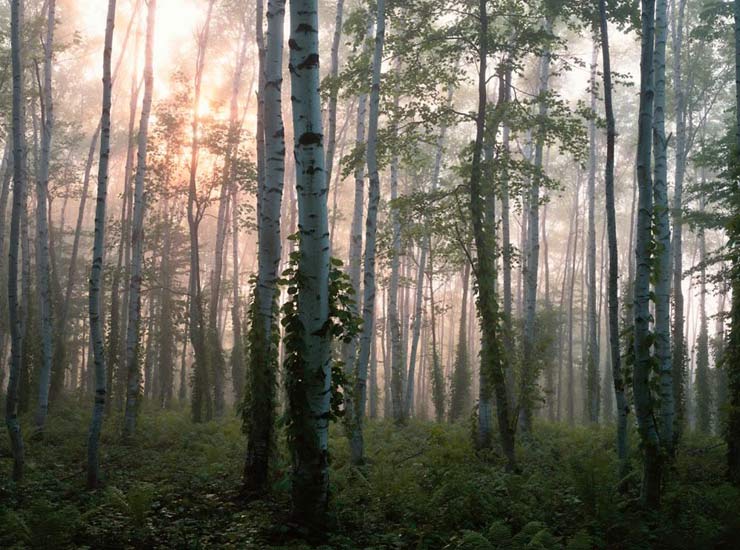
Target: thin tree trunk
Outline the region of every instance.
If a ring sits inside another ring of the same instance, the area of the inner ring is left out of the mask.
[[[328,103],[328,135],[326,151],[325,169],[326,173],[327,188],[331,183],[336,145],[337,123],[338,87],[336,82],[339,69],[339,48],[341,39],[343,15],[344,0],[337,0],[336,5],[336,12],[335,25],[331,49],[330,66],[328,77],[331,81],[329,86],[330,92]]]
[[[586,388],[587,418],[590,423],[598,423],[600,403],[599,380],[599,351],[597,338],[596,283],[596,234],[595,209],[596,159],[596,122],[593,117],[589,123],[589,166],[587,195],[588,199],[587,256],[587,275],[586,279],[588,292],[587,319],[588,332],[586,366]],[[595,115],[597,88],[596,79],[598,52],[597,36],[593,36],[590,83],[591,93],[591,110]]]
[[[579,207],[580,174],[579,172],[575,194],[575,220],[573,252],[571,262],[569,286],[568,311],[568,329],[569,333],[568,340],[568,378],[567,382],[568,386],[566,414],[568,422],[571,426],[575,423],[575,381],[573,361],[573,348],[574,316],[573,312],[574,304],[574,295],[577,251],[578,249],[579,225]]]
[[[134,207],[132,229],[132,253],[129,292],[126,350],[127,390],[124,424],[124,438],[132,437],[135,431],[140,393],[140,370],[138,358],[139,334],[141,307],[141,288],[143,273],[143,244],[144,234],[143,225],[145,209],[144,194],[144,186],[147,167],[147,151],[148,133],[153,91],[153,66],[154,30],[156,17],[156,0],[148,0],[148,9],[145,45],[144,91],[138,137],[137,156],[137,165],[134,192]]]
[[[629,406],[625,392],[625,385],[621,365],[618,289],[619,263],[615,205],[614,173],[616,130],[612,99],[611,67],[608,33],[608,23],[606,5],[606,0],[599,0],[600,22],[600,30],[602,46],[604,93],[607,141],[604,187],[605,186],[607,227],[609,255],[608,298],[608,316],[611,366],[617,410],[617,453],[620,463],[620,472],[622,479],[626,475],[628,466],[628,442],[627,419],[629,412]]]
[[[281,255],[281,230],[280,221],[285,168],[285,147],[281,97],[283,74],[283,25],[285,10],[285,0],[269,0],[267,11],[267,39],[263,79],[264,87],[260,92],[263,104],[265,141],[265,178],[258,190],[258,260],[259,264],[250,338],[254,347],[250,356],[249,379],[250,408],[253,412],[245,421],[248,439],[244,473],[244,486],[249,493],[262,494],[267,490],[270,446],[273,439],[275,399],[274,390],[278,352],[273,342],[273,333],[277,330],[274,312]]]
[[[685,403],[684,390],[685,384],[686,346],[683,336],[684,326],[683,267],[682,241],[683,217],[682,211],[683,197],[683,182],[686,168],[687,156],[686,133],[686,102],[682,77],[683,34],[686,0],[678,0],[678,8],[676,8],[676,1],[672,0],[671,9],[673,16],[673,45],[672,49],[673,67],[673,88],[675,96],[675,137],[676,157],[674,179],[673,207],[671,213],[673,240],[672,248],[673,256],[673,323],[671,336],[673,345],[672,362],[672,370],[675,413],[672,444],[676,447],[685,423]]]
[[[652,366],[650,334],[650,293],[652,225],[653,212],[652,181],[650,170],[651,165],[653,114],[653,70],[655,23],[655,0],[642,0],[641,69],[637,161],[639,201],[635,256],[636,272],[634,287],[634,392],[635,410],[639,432],[642,441],[644,466],[642,492],[643,501],[650,506],[657,506],[660,499],[660,484],[661,468],[658,430],[654,415],[653,399],[649,383]]]
[[[390,223],[392,228],[390,262],[391,271],[389,285],[389,323],[391,347],[391,391],[393,420],[400,425],[405,421],[403,402],[403,372],[405,368],[405,360],[402,347],[402,336],[399,315],[399,305],[398,301],[400,270],[401,238],[401,226],[398,209],[396,202],[398,198],[398,167],[399,159],[397,154],[393,154],[391,160],[390,173]],[[394,137],[397,133],[397,129],[394,122],[390,130]],[[397,108],[399,102],[399,95],[395,94],[394,103]],[[395,70],[399,72],[399,66],[397,62]]]
[[[24,85],[23,80],[22,47],[23,11],[22,0],[11,0],[11,37],[12,91],[12,127],[14,155],[13,204],[12,209],[9,249],[8,286],[8,299],[11,335],[11,360],[6,397],[6,425],[8,430],[13,458],[12,480],[18,481],[22,479],[24,471],[24,449],[20,423],[18,417],[19,383],[21,377],[24,339],[21,308],[18,293],[18,257],[19,251],[21,218],[24,205],[26,178],[25,162],[26,154],[24,119]]]
[[[375,279],[377,215],[380,191],[379,171],[377,153],[377,141],[381,76],[381,69],[385,32],[385,7],[384,0],[378,0],[377,7],[375,45],[373,60],[372,85],[369,103],[368,137],[367,144],[367,168],[369,179],[368,206],[366,222],[363,286],[363,328],[360,340],[360,348],[354,393],[354,411],[350,412],[352,421],[350,444],[352,463],[357,464],[364,463],[364,445],[362,427],[365,411],[367,371],[372,341],[374,337],[374,330],[376,283]]]
[[[101,294],[105,233],[108,169],[110,153],[111,117],[112,91],[111,60],[116,7],[116,0],[109,0],[107,13],[103,62],[103,96],[101,124],[100,158],[98,168],[98,181],[93,252],[93,258],[89,286],[90,343],[93,349],[95,369],[95,393],[92,422],[90,426],[88,444],[87,484],[89,488],[96,488],[100,479],[99,456],[99,444],[106,398],[106,387],[107,383],[104,340],[103,320],[101,316]]]
[[[536,318],[537,282],[539,255],[539,218],[540,184],[543,166],[544,130],[540,129],[535,143],[534,166],[535,170],[528,199],[527,244],[526,250],[524,300],[523,355],[521,382],[519,397],[520,419],[522,431],[531,432],[533,401],[537,383],[537,372],[533,355],[536,343]],[[547,115],[547,105],[545,98],[549,88],[550,52],[546,49],[540,59],[539,92],[542,98],[539,104],[539,117],[542,121]],[[552,22],[549,18],[545,20],[545,32],[551,32]]]
[[[481,372],[485,372],[487,377],[486,382],[490,382],[493,387],[488,389],[483,383],[481,392],[494,392],[496,397],[498,422],[501,441],[508,468],[515,469],[514,431],[509,416],[510,412],[503,369],[499,350],[498,319],[498,307],[495,284],[495,256],[494,227],[485,227],[483,196],[481,185],[481,158],[484,139],[487,96],[486,90],[488,45],[488,24],[487,1],[479,0],[479,16],[480,22],[479,39],[478,109],[476,117],[476,134],[472,160],[470,183],[470,205],[477,256],[475,275],[478,285],[478,302],[479,314],[483,328],[483,348],[481,366]],[[486,432],[486,426],[479,424],[479,445],[489,445],[490,434]]]
[[[727,349],[726,364],[730,366],[727,373],[729,410],[726,438],[728,446],[727,456],[728,468],[728,477],[736,486],[740,486],[740,275],[740,254],[736,251],[731,268],[734,274],[732,278],[732,295],[730,315],[730,331]],[[736,140],[735,171],[740,165],[740,2],[733,2],[735,52],[736,118]],[[740,185],[736,180],[733,191],[736,198],[740,196]],[[738,229],[736,228],[732,236],[738,241]]]
[[[665,133],[665,69],[667,30],[667,0],[656,0],[654,68],[654,114],[653,131],[654,177],[653,189],[655,226],[655,282],[654,286],[655,300],[655,355],[658,365],[660,384],[660,412],[662,420],[660,424],[660,437],[662,445],[667,449],[671,449],[673,440],[674,404],[670,333],[671,328],[670,313],[671,259],[670,216],[667,188],[667,139]]]
[[[350,238],[348,250],[348,274],[356,299],[352,307],[356,313],[363,308],[360,291],[362,264],[362,231],[363,227],[362,220],[364,208],[364,195],[365,161],[357,163],[354,172],[354,204],[350,232]],[[358,96],[358,102],[356,122],[355,149],[365,148],[365,126],[368,95],[363,93]],[[354,337],[342,346],[342,356],[345,367],[345,373],[348,379],[352,380],[355,376],[357,364],[357,356],[358,338]],[[354,391],[345,391],[345,406],[351,421],[354,409]],[[363,53],[368,53],[374,25],[374,18],[370,18],[367,26],[366,39],[363,45]],[[352,424],[349,423],[350,431],[349,436],[352,437]],[[371,395],[371,400],[378,398]]]
[[[202,79],[205,66],[207,48],[210,34],[210,26],[215,0],[209,0],[205,21],[197,39],[197,53],[194,80],[193,115],[191,126],[191,134],[192,138],[189,177],[188,198],[188,223],[190,242],[190,272],[189,276],[190,310],[190,322],[189,329],[191,342],[195,356],[195,367],[191,405],[193,422],[199,422],[212,419],[213,411],[213,404],[211,396],[209,358],[207,351],[207,329],[204,316],[200,269],[199,226],[204,214],[205,206],[200,203],[197,191],[197,177],[200,142],[199,137],[200,117],[199,108]]]
[[[236,162],[238,151],[239,131],[233,134],[231,170],[230,180],[232,199],[232,215],[231,219],[232,227],[232,302],[232,309],[233,345],[231,359],[231,370],[234,395],[234,401],[238,406],[242,403],[244,394],[245,372],[243,343],[240,304],[240,267],[238,250],[239,246],[238,204],[239,194],[239,188],[236,175]],[[231,108],[231,117],[234,121],[238,112],[238,98],[241,70],[237,70],[235,74]],[[248,29],[245,22],[241,57],[237,62],[237,67],[242,67],[246,56],[248,40]]]
[[[48,402],[52,361],[52,322],[49,255],[49,231],[47,207],[48,198],[49,168],[51,156],[51,145],[54,122],[52,83],[52,71],[56,0],[48,0],[46,38],[44,42],[44,78],[41,96],[41,117],[42,131],[41,154],[37,184],[37,263],[39,302],[39,315],[41,323],[41,366],[39,377],[38,407],[35,420],[37,429],[43,433],[48,412]]]

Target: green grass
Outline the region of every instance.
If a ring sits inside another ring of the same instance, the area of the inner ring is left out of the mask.
[[[331,531],[323,548],[515,549],[664,548],[736,548],[740,539],[740,493],[723,481],[724,449],[715,438],[687,437],[669,473],[661,512],[643,513],[638,500],[639,477],[637,455],[633,456],[633,474],[627,481],[628,493],[619,495],[612,427],[570,428],[562,425],[538,424],[533,437],[519,442],[520,474],[507,474],[498,453],[476,454],[471,445],[470,426],[413,422],[401,429],[387,422],[368,422],[366,438],[368,465],[360,469],[350,466],[348,446],[340,425],[331,427]],[[245,443],[236,416],[201,425],[191,424],[185,410],[168,412],[142,411],[136,441],[126,446],[120,440],[120,417],[107,419],[101,446],[105,488],[90,492],[84,488],[88,408],[70,403],[52,412],[45,440],[27,440],[27,478],[17,488],[8,479],[10,460],[6,439],[0,439],[0,548],[309,548],[288,525],[289,481],[283,441],[278,444],[272,497],[268,501],[246,503],[238,496]]]

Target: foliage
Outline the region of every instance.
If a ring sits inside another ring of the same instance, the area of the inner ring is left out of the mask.
[[[330,435],[333,527],[323,548],[330,550],[412,548],[428,549],[455,548],[561,549],[606,548],[682,549],[730,547],[740,534],[740,492],[724,481],[724,451],[715,438],[688,433],[677,453],[674,472],[667,481],[663,509],[645,517],[637,503],[636,487],[623,496],[616,491],[618,466],[610,427],[569,428],[555,424],[538,424],[531,440],[519,449],[522,473],[506,473],[502,459],[494,454],[476,455],[465,426],[412,422],[400,429],[390,421],[365,423],[369,465],[361,471],[351,466],[348,444],[341,426],[333,425]],[[270,500],[246,503],[239,499],[240,473],[244,452],[239,420],[233,416],[206,424],[192,424],[186,410],[166,411],[147,410],[141,415],[137,441],[125,447],[117,437],[122,417],[112,416],[103,430],[103,466],[107,488],[91,493],[84,490],[84,435],[88,411],[69,402],[49,420],[45,443],[28,442],[28,479],[20,492],[4,477],[0,482],[0,547],[7,548],[267,548],[304,549],[310,546],[286,530],[289,486],[279,481]],[[285,443],[281,438],[276,449],[278,479],[285,470]],[[639,460],[636,449],[630,461]]]

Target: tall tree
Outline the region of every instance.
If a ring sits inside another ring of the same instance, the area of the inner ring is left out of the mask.
[[[391,159],[390,173],[390,196],[391,202],[390,209],[391,239],[390,262],[391,271],[388,290],[389,294],[389,310],[388,321],[390,334],[391,354],[391,390],[393,419],[397,423],[405,422],[403,403],[403,376],[405,369],[405,360],[403,347],[399,305],[398,301],[399,289],[401,245],[401,230],[400,215],[397,203],[398,198],[399,160],[398,153],[394,152]],[[392,137],[397,137],[398,131],[397,124],[393,120],[390,130]],[[397,109],[399,104],[399,93],[394,93],[394,108]],[[397,62],[395,70],[400,70]]]
[[[248,372],[248,400],[245,409],[245,428],[248,438],[244,477],[245,487],[249,492],[260,493],[266,491],[268,478],[269,454],[273,436],[275,399],[274,390],[278,352],[273,336],[276,329],[275,302],[279,266],[281,258],[281,229],[280,220],[285,168],[285,146],[282,110],[283,53],[285,0],[269,0],[267,10],[267,38],[263,79],[264,87],[260,92],[263,104],[265,141],[265,173],[258,192],[258,271],[253,307],[253,317],[250,329],[250,364]]]
[[[375,41],[373,57],[372,82],[369,103],[368,136],[366,153],[368,177],[368,203],[366,221],[364,260],[362,312],[363,326],[360,341],[360,347],[355,380],[354,395],[354,410],[350,412],[351,430],[350,446],[352,461],[356,465],[364,462],[364,444],[362,428],[366,404],[367,373],[372,343],[375,333],[374,327],[376,288],[376,249],[377,215],[380,196],[380,184],[377,143],[381,73],[385,34],[385,0],[378,0],[377,7]]]
[[[147,167],[147,150],[149,123],[152,102],[154,78],[153,66],[154,36],[156,17],[156,0],[148,0],[147,23],[145,45],[144,90],[139,128],[137,150],[137,164],[134,191],[134,207],[132,225],[132,251],[131,270],[129,286],[128,319],[126,345],[127,394],[124,425],[124,437],[131,437],[135,431],[141,380],[138,349],[139,345],[141,305],[141,288],[143,272],[143,247],[144,231],[143,227],[145,208],[144,186]]]
[[[740,2],[733,2],[735,56],[735,92],[736,124],[734,165],[732,172],[735,176],[733,193],[735,212],[734,223],[730,228],[730,242],[734,253],[732,257],[732,294],[730,316],[730,329],[728,345],[724,360],[727,370],[729,410],[726,437],[728,448],[727,457],[729,478],[736,485],[740,486],[740,221],[737,213],[740,208],[740,184],[738,178],[740,171]]]
[[[299,351],[292,359],[292,366],[288,373],[291,454],[293,458],[292,495],[294,518],[320,534],[325,523],[329,495],[328,428],[330,414],[331,382],[329,312],[329,243],[327,197],[328,184],[324,168],[324,154],[319,87],[319,29],[317,0],[290,0],[290,65],[294,136],[294,147],[299,224],[298,292],[297,296],[299,332],[296,345]]]
[[[12,480],[21,481],[24,471],[24,449],[20,422],[18,416],[19,384],[21,376],[24,339],[21,306],[18,293],[18,261],[22,212],[25,208],[26,162],[23,62],[22,54],[23,4],[22,0],[11,0],[11,53],[12,75],[12,129],[14,153],[13,199],[9,245],[8,288],[8,298],[11,338],[11,359],[6,397],[6,425],[8,430],[13,458]]]
[[[364,210],[365,168],[364,158],[362,162],[358,162],[354,170],[354,203],[350,229],[348,253],[348,275],[356,297],[355,303],[352,307],[356,310],[363,306],[360,302],[360,280],[362,269],[362,250],[363,238],[362,231],[363,227],[362,220]],[[367,114],[368,95],[363,92],[358,97],[356,121],[355,148],[365,150],[365,129]],[[357,366],[357,350],[358,338],[354,337],[344,344],[342,350],[347,378],[352,380]],[[363,45],[363,54],[369,54],[374,24],[374,17],[369,17],[366,34],[366,39]],[[345,395],[345,403],[351,419],[354,408],[354,391],[348,391]]]
[[[589,123],[589,164],[587,193],[588,199],[587,260],[588,311],[587,316],[588,333],[586,375],[587,380],[586,391],[587,419],[593,423],[597,423],[599,414],[599,352],[597,339],[596,282],[596,239],[595,216],[595,194],[596,172],[596,121],[593,117]],[[590,84],[591,108],[595,116],[596,108],[597,86],[596,79],[598,52],[598,41],[594,35],[592,51]]]
[[[486,0],[480,0],[478,7],[478,20],[480,26],[478,30],[478,108],[476,116],[476,131],[471,165],[469,206],[471,211],[473,231],[477,255],[475,267],[475,275],[478,286],[478,311],[483,331],[481,365],[482,391],[495,394],[497,406],[496,406],[501,443],[509,468],[515,468],[514,431],[509,417],[510,411],[499,347],[499,317],[495,283],[495,253],[494,228],[485,226],[482,184],[482,172],[481,161],[485,129],[487,98],[486,84],[487,80],[488,36],[489,30]],[[484,425],[479,423],[479,444],[488,445],[491,438]]]
[[[706,270],[707,254],[706,236],[704,229],[700,227],[697,234],[699,249],[699,283],[700,287],[699,296],[699,323],[696,347],[695,379],[696,403],[695,409],[696,427],[699,432],[705,434],[711,434],[712,410],[712,396],[709,366],[709,342],[708,323],[706,307],[707,285],[707,274]],[[705,202],[703,194],[699,199],[699,210],[704,214]],[[705,168],[701,167],[701,177],[702,187],[706,186]]]
[[[109,0],[105,35],[103,61],[103,98],[101,124],[100,158],[98,168],[98,180],[93,251],[93,259],[89,284],[90,341],[93,348],[95,367],[95,393],[92,419],[89,432],[88,445],[87,483],[89,488],[97,487],[100,475],[99,468],[99,444],[106,399],[107,387],[106,363],[102,311],[101,286],[105,237],[108,173],[110,151],[112,88],[111,65],[113,34],[115,24],[116,0]]]
[[[672,23],[673,88],[675,99],[675,152],[676,156],[674,178],[674,191],[671,215],[673,239],[672,247],[673,257],[673,321],[671,337],[673,346],[672,361],[672,371],[675,412],[674,431],[674,444],[679,437],[685,421],[684,393],[686,360],[686,346],[683,335],[684,331],[683,261],[682,231],[683,227],[682,211],[683,201],[683,186],[688,154],[686,124],[686,100],[684,88],[684,78],[682,72],[682,62],[686,0],[678,0],[678,7],[675,0],[671,1]]]
[[[657,0],[655,16],[654,86],[653,146],[654,166],[653,198],[654,202],[653,213],[655,220],[655,281],[654,285],[655,303],[655,355],[660,375],[660,413],[661,417],[660,430],[661,443],[668,449],[673,443],[673,433],[674,407],[670,334],[670,297],[671,267],[670,214],[667,189],[667,138],[665,132],[665,97],[666,79],[665,74],[667,30],[667,0]]]
[[[634,373],[633,386],[636,417],[643,449],[643,465],[642,498],[647,505],[656,506],[660,499],[661,465],[658,427],[654,415],[654,402],[650,386],[650,376],[652,369],[650,319],[650,284],[652,261],[651,251],[653,207],[653,183],[650,171],[651,167],[654,87],[653,83],[655,23],[655,0],[641,0],[641,48],[637,162],[638,197],[639,201],[636,236],[635,259],[636,268],[634,286]]]
[[[41,149],[37,182],[37,244],[37,266],[39,294],[39,315],[41,323],[41,370],[39,376],[39,386],[38,407],[35,420],[37,429],[43,431],[48,411],[48,403],[52,361],[52,322],[49,256],[49,231],[47,207],[48,200],[49,170],[54,119],[52,84],[52,71],[56,6],[56,0],[49,0],[47,7],[47,22],[46,37],[43,43],[44,52],[43,87],[41,98],[41,124],[42,128]]]
[[[195,356],[195,369],[193,383],[193,393],[191,403],[192,417],[195,422],[210,420],[213,414],[213,401],[211,396],[210,375],[210,359],[207,348],[208,345],[203,307],[203,299],[201,281],[199,227],[205,213],[205,206],[199,198],[197,188],[197,179],[200,145],[200,102],[203,76],[207,55],[213,9],[215,0],[209,0],[205,21],[197,37],[197,52],[194,76],[193,111],[191,126],[191,150],[189,172],[188,201],[187,213],[190,242],[190,260],[189,291],[190,297],[189,326],[190,338]]]
[[[533,355],[536,344],[536,312],[539,254],[540,249],[539,236],[539,218],[540,188],[543,172],[543,156],[545,140],[545,120],[547,116],[551,52],[547,46],[540,58],[538,93],[540,97],[538,108],[538,117],[541,122],[535,138],[534,167],[535,172],[533,176],[527,199],[527,235],[526,254],[524,266],[524,302],[523,357],[519,400],[521,429],[525,432],[531,430],[533,407],[537,382],[536,360]],[[544,24],[544,32],[548,34],[552,33],[552,15],[547,14]]]
[[[616,130],[612,93],[611,64],[609,44],[606,0],[599,0],[600,29],[603,66],[604,99],[606,122],[607,144],[604,183],[606,199],[607,230],[609,255],[608,278],[608,328],[611,358],[611,365],[617,410],[617,453],[620,461],[622,474],[626,473],[628,453],[627,426],[627,418],[629,407],[625,393],[625,385],[621,365],[618,289],[619,263],[615,205],[614,174]]]

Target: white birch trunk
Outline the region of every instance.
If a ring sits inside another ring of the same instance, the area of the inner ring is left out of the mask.
[[[528,207],[526,259],[524,274],[524,319],[523,342],[523,369],[519,396],[521,429],[526,432],[530,431],[532,422],[533,395],[536,390],[536,373],[532,354],[535,348],[536,334],[535,322],[536,318],[537,284],[539,257],[539,224],[540,174],[535,172],[528,198]],[[550,57],[549,49],[545,51],[540,59],[539,95],[547,94],[549,89]],[[538,172],[543,169],[544,134],[536,138],[534,158],[534,169]],[[539,105],[539,118],[544,119],[547,115],[547,104],[544,96]],[[551,32],[552,23],[549,19],[545,21],[545,32]],[[541,134],[545,129],[540,129]]]
[[[300,233],[298,270],[301,283],[298,290],[298,317],[301,327],[301,373],[291,373],[300,377],[289,397],[293,420],[301,416],[300,425],[307,432],[300,434],[301,440],[293,442],[293,481],[292,492],[294,517],[310,528],[319,531],[323,528],[329,498],[328,430],[331,392],[330,335],[326,329],[329,318],[329,241],[327,199],[328,184],[324,168],[324,154],[321,112],[319,63],[318,0],[290,0],[290,65],[295,151],[296,183]]]
[[[38,407],[35,420],[37,429],[43,431],[48,411],[48,402],[52,361],[52,322],[49,253],[49,231],[47,207],[48,197],[49,169],[51,153],[51,145],[54,122],[52,80],[53,44],[56,8],[56,0],[49,0],[47,7],[47,21],[46,38],[44,44],[44,77],[42,95],[42,131],[41,154],[37,184],[37,261],[39,304],[42,346],[41,353],[41,366],[39,377]]]
[[[642,0],[641,68],[637,160],[638,202],[638,215],[636,233],[634,299],[634,377],[633,386],[636,417],[643,448],[644,470],[643,474],[642,497],[647,504],[653,506],[658,504],[660,496],[660,468],[658,427],[654,418],[653,401],[649,380],[652,369],[650,323],[650,278],[652,269],[650,248],[652,229],[653,205],[651,167],[654,86],[653,81],[653,70],[655,23],[655,0]]]
[[[655,295],[655,355],[660,375],[660,434],[662,446],[669,448],[673,445],[673,433],[674,405],[670,333],[671,327],[670,316],[671,254],[670,218],[667,188],[667,139],[665,133],[665,105],[666,99],[665,88],[666,84],[665,77],[667,26],[667,0],[657,0],[655,20],[654,83],[655,88],[653,129],[654,135],[654,181],[653,188],[656,246],[654,291]]]
[[[153,68],[154,32],[156,17],[156,0],[148,0],[147,25],[145,45],[144,91],[138,137],[137,154],[137,165],[134,190],[134,208],[132,224],[132,253],[129,289],[128,316],[126,345],[127,394],[124,424],[124,437],[130,437],[134,434],[140,394],[141,376],[138,358],[139,332],[141,309],[141,290],[143,263],[143,240],[144,236],[143,225],[145,211],[144,190],[144,183],[147,167],[147,150],[149,119],[152,105],[153,85]]]
[[[10,441],[13,463],[12,480],[21,481],[24,471],[24,449],[20,422],[18,416],[19,384],[21,376],[24,338],[18,291],[18,263],[22,210],[23,212],[26,180],[25,161],[26,153],[24,119],[25,119],[23,82],[22,45],[23,11],[22,0],[11,0],[11,53],[12,75],[12,128],[14,155],[13,199],[9,246],[8,287],[8,298],[11,336],[11,360],[6,397],[6,414],[5,419]]]
[[[596,243],[595,210],[596,159],[596,121],[593,117],[589,122],[589,165],[587,193],[588,204],[587,237],[587,289],[588,293],[587,314],[588,337],[587,344],[586,377],[586,394],[587,420],[592,423],[598,423],[599,411],[599,354],[597,338],[596,287]],[[590,82],[591,94],[591,109],[595,117],[596,111],[596,79],[598,47],[598,42],[595,35],[593,39]]]
[[[364,445],[362,427],[365,411],[367,370],[372,343],[375,333],[374,327],[376,290],[375,283],[375,260],[378,206],[380,195],[380,181],[377,151],[377,140],[382,59],[385,34],[385,0],[378,0],[377,7],[375,43],[373,58],[373,68],[368,127],[367,152],[367,167],[369,178],[368,205],[365,240],[363,287],[363,322],[354,395],[355,401],[354,411],[351,412],[352,432],[350,443],[352,462],[360,465],[364,460]]]

